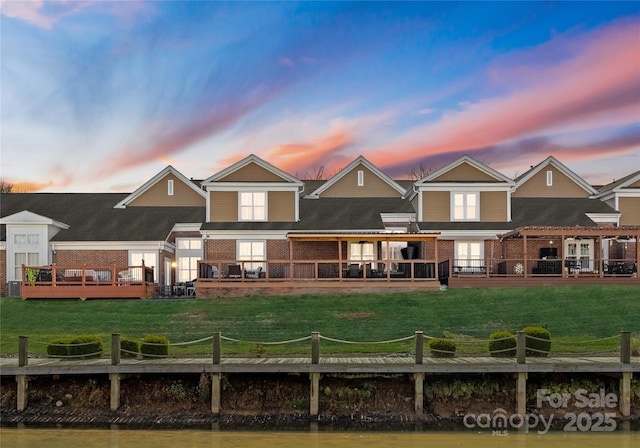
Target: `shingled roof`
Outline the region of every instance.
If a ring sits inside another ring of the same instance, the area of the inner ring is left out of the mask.
[[[399,198],[381,197],[383,198],[331,198],[305,199],[300,201],[300,222],[210,222],[203,224],[202,230],[279,230],[302,231],[315,231],[374,230],[381,231],[385,229],[380,213],[416,213],[409,201]]]
[[[165,241],[176,223],[199,223],[205,220],[205,207],[131,207],[118,210],[113,206],[128,196],[126,193],[10,193],[0,195],[0,216],[5,217],[25,210],[68,224],[70,229],[60,231],[50,241]],[[6,226],[2,225],[0,229],[0,240],[6,240]]]

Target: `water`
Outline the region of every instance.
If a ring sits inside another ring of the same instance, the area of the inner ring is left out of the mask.
[[[74,447],[91,448],[183,448],[262,448],[266,447],[289,448],[443,448],[463,447],[484,448],[558,448],[576,447],[585,448],[634,448],[640,446],[640,433],[628,431],[608,433],[577,433],[555,432],[541,435],[534,433],[511,433],[499,436],[486,432],[360,432],[288,431],[284,432],[268,431],[230,431],[187,429],[173,430],[85,429],[0,428],[0,445],[4,448],[70,448]]]

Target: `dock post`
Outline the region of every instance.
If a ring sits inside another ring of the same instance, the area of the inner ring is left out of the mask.
[[[516,338],[517,336],[516,358],[518,364],[522,364],[526,363],[526,334],[522,331],[517,331]]]
[[[26,375],[16,375],[17,389],[17,404],[16,408],[18,412],[22,412],[26,408],[27,402],[28,383],[28,379]]]
[[[211,373],[212,386],[211,391],[212,395],[211,400],[211,412],[214,414],[219,414],[221,407],[221,373],[217,372]]]
[[[424,342],[424,335],[422,331],[415,331],[415,364],[423,364]]]
[[[622,417],[629,417],[631,414],[631,387],[632,371],[626,371],[622,373],[622,377],[620,380],[620,385],[619,389],[620,395],[619,399],[620,413]]]
[[[28,364],[28,336],[19,336],[19,342],[18,365],[20,367],[26,367]]]
[[[214,332],[212,342],[213,340],[213,351],[212,360],[213,364],[220,364],[221,360],[221,333],[219,332]]]
[[[319,394],[320,372],[312,372],[310,375],[310,416],[317,416],[319,413]],[[319,332],[312,332],[311,337],[312,346],[311,349],[311,363],[315,365],[319,364],[320,354],[320,336]]]
[[[110,399],[110,411],[116,411],[120,406],[120,377],[119,373],[110,373],[109,376],[111,384]]]
[[[620,362],[623,364],[630,364],[631,356],[631,333],[627,331],[622,331],[620,335]]]
[[[527,386],[527,380],[528,376],[527,372],[517,372],[516,389],[516,409],[518,414],[522,416],[526,416],[526,406],[527,398],[526,394]]]
[[[310,375],[310,416],[317,416],[319,413],[319,394],[320,372],[311,372]]]
[[[112,334],[111,343],[111,364],[116,365],[120,364],[121,350],[121,345],[120,334]]]
[[[425,372],[416,372],[414,377],[415,385],[415,412],[417,416],[422,416],[424,411],[424,384]]]

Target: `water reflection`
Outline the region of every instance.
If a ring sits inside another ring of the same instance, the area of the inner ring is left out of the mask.
[[[297,432],[176,430],[71,429],[11,428],[0,428],[0,446],[15,448],[31,448],[35,447],[58,448],[80,447],[87,448],[174,448],[178,447],[199,448],[261,448],[265,447],[294,448],[446,448],[460,447],[497,448],[564,448],[568,447],[593,448],[610,447],[631,448],[640,446],[640,432],[590,433],[549,433],[544,435],[511,433],[507,435],[496,436],[489,433],[449,432],[328,432],[321,431]]]

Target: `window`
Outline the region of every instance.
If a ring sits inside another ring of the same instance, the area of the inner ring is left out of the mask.
[[[371,261],[375,259],[374,247],[374,243],[370,242],[351,242],[349,248],[349,259],[353,261]]]
[[[479,220],[479,193],[475,192],[471,193],[453,193],[452,198],[452,220],[459,221],[475,221]]]
[[[129,261],[131,266],[140,266],[144,263],[145,267],[153,267],[154,279],[156,283],[158,278],[157,265],[157,252],[133,252],[132,250],[129,254]],[[136,270],[132,270],[132,275],[138,280],[142,280],[142,278],[138,279],[136,277],[138,274],[135,272],[140,270],[138,269]]]
[[[382,260],[403,260],[402,249],[407,248],[407,242],[389,241],[389,252],[387,255],[387,244],[383,242],[382,247]],[[390,267],[392,271],[398,271],[399,269],[398,263],[391,263]]]
[[[266,210],[266,192],[239,192],[240,198],[239,203],[240,210],[239,212],[240,216],[239,221],[266,221],[267,217]]]
[[[202,240],[199,238],[177,238],[176,241],[176,282],[188,282],[198,277],[198,261],[202,259]]]
[[[550,170],[546,172],[546,186],[550,187],[551,186],[553,185],[553,172]]]
[[[172,180],[168,180],[167,187],[168,185],[168,193],[167,193],[169,196],[173,196],[174,194],[174,181]]]
[[[237,249],[238,251],[238,259],[244,261],[264,261],[266,258],[266,241],[239,241]],[[246,270],[254,270],[261,266],[264,270],[264,263],[245,263],[244,266]]]
[[[364,171],[360,170],[357,173],[358,178],[357,183],[358,181],[358,186],[364,186]]]
[[[201,250],[202,248],[202,240],[200,239],[192,239],[179,238],[177,241],[178,249],[185,250]]]
[[[483,242],[462,241],[456,242],[455,249],[455,256],[456,260],[454,265],[454,269],[458,269],[481,272],[484,268]]]
[[[22,280],[22,265],[31,266],[38,266],[40,263],[39,257],[39,253],[27,252],[16,252],[14,255],[15,279]]]

